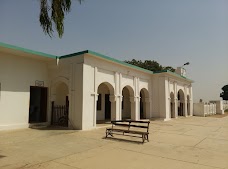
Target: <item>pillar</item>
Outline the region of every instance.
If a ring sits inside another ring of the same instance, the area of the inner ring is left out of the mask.
[[[110,94],[109,99],[111,103],[111,118],[112,122],[114,120],[119,120],[119,114],[116,110],[118,109],[116,102],[117,98],[115,95],[111,95]]]
[[[139,97],[130,97],[131,109],[131,120],[139,120],[140,118],[140,106],[139,108],[140,102]]]
[[[184,116],[187,117],[188,116],[187,113],[188,112],[187,109],[187,102],[188,104],[186,97],[184,100]]]

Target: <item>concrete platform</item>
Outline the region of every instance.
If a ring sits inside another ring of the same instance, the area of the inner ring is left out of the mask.
[[[100,127],[96,129],[88,131],[60,130],[57,128],[50,128],[30,129],[7,131],[0,131],[0,169],[7,169],[23,168],[36,169],[97,169],[162,169],[228,169],[228,116],[221,118],[199,117],[192,117],[175,119],[166,122],[162,121],[151,121],[149,138],[150,142],[142,144],[140,138],[116,136],[114,138],[104,139],[105,133],[105,128]]]

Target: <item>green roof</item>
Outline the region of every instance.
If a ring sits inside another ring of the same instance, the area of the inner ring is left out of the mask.
[[[71,57],[72,57],[84,54],[91,54],[97,57],[105,59],[110,61],[113,62],[129,67],[135,69],[148,73],[153,74],[153,71],[152,71],[145,69],[142,68],[137,66],[132,65],[122,61],[118,60],[102,54],[92,51],[88,50],[84,50],[86,51],[77,52],[79,53],[74,53],[66,55],[60,57],[60,59]]]
[[[31,54],[40,55],[38,56],[46,57],[54,59],[58,58],[61,59],[77,56],[84,54],[91,54],[97,57],[113,62],[126,66],[130,68],[136,69],[147,73],[152,74],[165,73],[165,72],[173,75],[179,77],[183,78],[187,80],[192,81],[192,80],[180,75],[175,73],[168,70],[158,71],[154,72],[146,69],[144,69],[140,67],[132,65],[127,63],[110,57],[93,51],[87,50],[75,53],[65,55],[61,56],[57,56],[45,53],[32,50],[16,46],[0,42],[0,47],[3,47],[20,51]]]
[[[39,55],[45,57],[56,59],[57,57],[58,56],[48,54],[46,53],[36,51],[20,47],[4,43],[0,42],[0,47],[3,47],[16,50],[31,54]]]

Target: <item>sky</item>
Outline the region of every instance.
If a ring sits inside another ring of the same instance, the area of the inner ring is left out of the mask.
[[[222,91],[221,88],[228,83],[228,0],[120,0],[84,0],[80,6],[77,0],[72,0],[72,7],[71,12],[65,17],[65,31],[63,36],[60,40],[56,34],[51,38],[43,33],[42,29],[39,22],[39,0],[1,0],[0,5],[0,42],[6,43],[59,56],[84,50],[91,50],[121,60],[130,60],[134,59],[143,60],[154,60],[165,66],[171,66],[175,68],[182,65],[187,62],[191,64],[185,67],[187,72],[187,77],[194,80],[193,87],[193,92],[194,102],[198,102],[200,98],[204,101],[220,99],[219,95]]]

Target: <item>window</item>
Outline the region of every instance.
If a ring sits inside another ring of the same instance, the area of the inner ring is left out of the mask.
[[[98,95],[97,106],[97,110],[101,110],[101,94]]]

